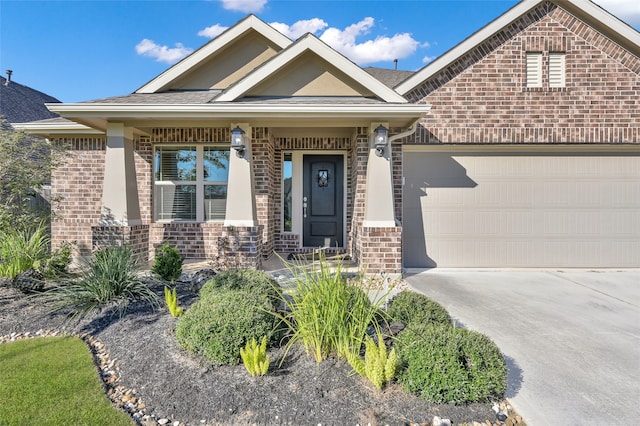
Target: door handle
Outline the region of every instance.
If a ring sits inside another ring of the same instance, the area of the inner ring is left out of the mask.
[[[306,197],[304,197],[305,201],[303,203],[303,218],[306,218],[307,216],[307,206]]]

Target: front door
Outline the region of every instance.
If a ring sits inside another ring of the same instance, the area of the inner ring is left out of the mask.
[[[343,155],[303,155],[303,246],[308,247],[343,247]]]

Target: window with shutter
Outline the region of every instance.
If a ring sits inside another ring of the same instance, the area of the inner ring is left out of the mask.
[[[211,146],[177,146],[156,146],[154,158],[154,212],[155,220],[164,221],[194,221],[223,220],[225,216],[229,160],[229,149]]]
[[[565,87],[566,82],[565,81],[565,54],[557,52],[555,53],[549,53],[549,87]]]
[[[542,87],[542,52],[527,52],[526,57],[526,87],[533,88],[538,87]]]

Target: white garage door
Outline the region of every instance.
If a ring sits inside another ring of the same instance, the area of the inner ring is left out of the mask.
[[[413,151],[405,150],[403,171],[405,179],[403,198],[403,255],[405,267],[573,267],[586,268],[609,267],[640,267],[640,151],[629,151],[609,154],[597,153],[500,153]]]

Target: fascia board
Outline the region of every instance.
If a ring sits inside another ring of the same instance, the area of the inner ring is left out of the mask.
[[[588,1],[580,0],[565,0],[561,2],[556,1],[562,8],[564,3],[571,4],[574,8],[578,8],[598,21],[603,25],[613,31],[622,38],[635,45],[640,49],[640,33],[632,27],[627,24],[601,7],[589,0]]]
[[[49,135],[74,134],[104,135],[104,132],[79,123],[69,122],[71,123],[62,123],[58,124],[50,123],[13,123],[11,124],[14,129],[26,132],[32,134],[45,134]]]
[[[544,0],[523,0],[496,19],[473,34],[456,46],[417,72],[395,87],[395,89],[400,95],[405,95],[419,85],[443,69],[512,22]]]
[[[161,90],[173,81],[198,65],[212,54],[217,51],[223,48],[248,31],[252,29],[256,31],[283,49],[290,45],[293,42],[287,37],[258,18],[253,15],[249,16],[225,31],[206,44],[135,91],[135,93],[154,93]]]
[[[431,106],[423,104],[378,104],[372,105],[318,104],[291,104],[287,105],[269,104],[236,104],[232,103],[163,105],[109,104],[92,103],[90,104],[51,104],[51,110],[65,117],[81,118],[106,117],[110,119],[125,118],[195,118],[218,117],[230,118],[247,117],[267,117],[271,116],[286,117],[337,117],[344,118],[346,114],[350,117],[386,116],[395,117],[422,117],[430,111]]]
[[[342,55],[311,34],[308,34],[301,39],[249,74],[215,98],[213,102],[231,102],[241,97],[250,90],[274,74],[299,56],[308,51],[313,52],[342,71],[385,101],[396,103],[407,103],[408,101],[394,90],[389,88],[383,84]]]

